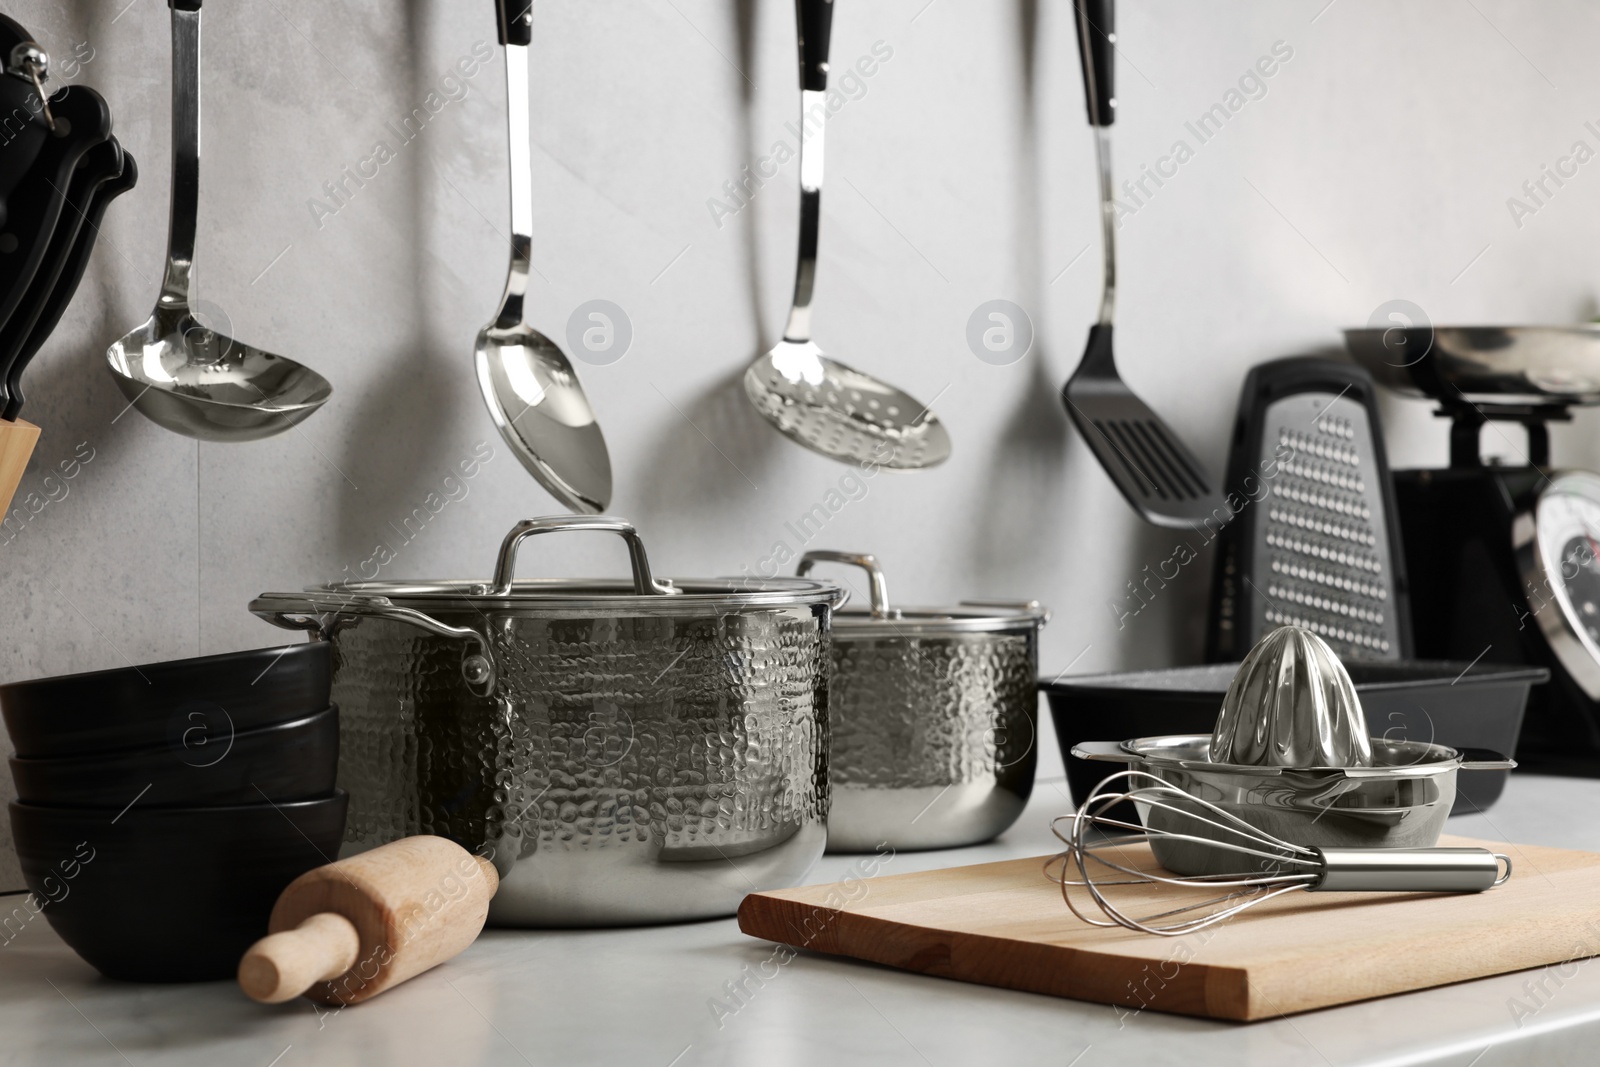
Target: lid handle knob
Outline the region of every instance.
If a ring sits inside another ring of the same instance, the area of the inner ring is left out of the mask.
[[[870,613],[872,617],[881,619],[891,617],[885,578],[874,556],[870,554],[844,552],[828,550],[814,550],[804,554],[799,562],[796,573],[799,578],[809,574],[814,564],[818,562],[830,562],[857,566],[867,571],[870,584]]]
[[[635,592],[639,595],[670,595],[679,592],[670,583],[653,579],[644,545],[632,523],[618,517],[602,515],[563,515],[529,519],[518,523],[505,537],[499,550],[490,596],[507,596],[512,592],[518,548],[525,539],[536,534],[578,531],[595,531],[615,533],[622,536],[628,547],[633,573]]]

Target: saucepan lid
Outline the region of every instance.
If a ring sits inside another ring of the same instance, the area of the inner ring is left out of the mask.
[[[499,668],[494,647],[499,622],[521,618],[574,619],[645,615],[700,619],[799,607],[824,614],[844,603],[848,593],[836,583],[800,579],[743,579],[669,580],[654,577],[642,542],[631,522],[610,516],[565,515],[526,520],[516,525],[503,540],[492,580],[339,583],[311,588],[299,593],[264,593],[249,604],[249,611],[279,626],[312,630],[331,636],[341,628],[370,618],[399,622],[462,644],[461,674],[474,692],[486,696],[493,693]],[[520,544],[531,535],[565,531],[599,531],[620,534],[628,546],[633,580],[514,580],[516,556]]]
[[[250,605],[253,612],[266,616],[287,611],[318,611],[360,615],[366,607],[385,614],[392,605],[428,610],[462,609],[500,614],[580,614],[588,611],[674,615],[698,615],[758,608],[778,608],[822,604],[838,608],[849,596],[839,583],[795,578],[754,579],[744,578],[676,579],[654,577],[642,539],[629,521],[611,516],[561,515],[526,520],[517,524],[502,541],[491,580],[443,579],[342,582],[310,587],[302,593],[265,593]],[[628,547],[632,579],[514,579],[519,548],[527,538],[538,534],[592,530],[620,535]]]
[[[901,636],[921,636],[968,633],[1030,631],[1042,626],[1050,619],[1050,612],[1036,601],[964,601],[953,607],[891,607],[884,575],[873,554],[817,550],[806,553],[799,562],[797,576],[803,579],[817,563],[825,562],[852,565],[866,570],[869,583],[869,607],[837,611],[833,615],[833,633],[836,640],[858,638],[885,639]]]

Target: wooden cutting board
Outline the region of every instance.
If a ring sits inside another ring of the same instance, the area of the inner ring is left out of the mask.
[[[1498,889],[1471,895],[1292,893],[1269,901],[1217,926],[1175,938],[1087,926],[1067,909],[1059,885],[1044,876],[1042,857],[750,894],[738,910],[741,931],[764,939],[946,978],[1110,1004],[1231,1020],[1256,1020],[1600,954],[1600,854],[1446,837],[1440,844],[1479,845],[1512,857],[1514,876]],[[1155,889],[1167,901],[1189,890]]]

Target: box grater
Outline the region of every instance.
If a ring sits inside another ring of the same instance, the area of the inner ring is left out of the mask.
[[[1312,629],[1344,659],[1402,659],[1410,656],[1409,614],[1393,492],[1379,430],[1374,383],[1366,371],[1352,364],[1314,357],[1296,357],[1258,365],[1246,376],[1236,419],[1226,482],[1234,518],[1220,531],[1207,644],[1209,660],[1239,660],[1270,630],[1286,623]]]

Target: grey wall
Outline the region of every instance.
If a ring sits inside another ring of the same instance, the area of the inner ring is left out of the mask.
[[[335,384],[332,402],[295,432],[250,445],[203,445],[162,431],[126,406],[101,363],[106,344],[149,314],[166,239],[168,15],[159,0],[15,0],[6,7],[56,55],[92,55],[72,79],[103,91],[143,174],[139,189],[114,205],[80,297],[30,370],[27,415],[45,429],[17,502],[49,500],[2,548],[0,676],[13,679],[269,644],[284,636],[243,611],[251,595],[345,576],[484,441],[495,455],[382,573],[391,577],[486,575],[499,537],[517,519],[558,509],[499,442],[477,392],[470,349],[497,299],[508,256],[504,84],[498,49],[472,78],[446,83],[457,60],[495,42],[489,0],[219,3],[205,15],[205,127],[198,281],[218,326],[316,367]],[[1506,199],[1580,140],[1598,149],[1600,8],[1580,0],[1212,0],[1126,0],[1119,14],[1118,173],[1129,178],[1185,139],[1195,154],[1123,221],[1118,346],[1127,379],[1219,468],[1240,378],[1255,361],[1327,348],[1390,298],[1412,299],[1437,320],[1570,322],[1594,313],[1600,161],[1587,164],[1534,214],[1513,220]],[[1091,153],[1067,0],[839,0],[832,48],[836,72],[877,48],[893,51],[831,118],[816,335],[825,349],[937,403],[955,441],[955,457],[934,472],[873,477],[812,544],[877,552],[897,597],[929,603],[971,596],[1039,598],[1055,609],[1042,654],[1046,673],[1192,661],[1198,656],[1211,560],[1205,556],[1120,631],[1108,606],[1143,566],[1168,557],[1177,538],[1139,525],[1069,427],[1056,398],[1098,305],[1099,269]],[[634,341],[620,362],[579,368],[607,431],[617,479],[613,511],[637,520],[662,574],[730,573],[800,544],[785,527],[836,488],[847,469],[784,442],[748,408],[737,383],[744,364],[778,337],[792,279],[796,166],[791,162],[734,216],[716,219],[708,201],[788,132],[798,108],[791,8],[779,0],[538,0],[533,51],[535,230],[532,323],[559,338],[577,305],[602,297],[626,309]],[[1037,339],[1025,359],[1002,367],[979,361],[964,340],[972,310],[998,297],[1028,310]],[[1421,402],[1394,400],[1385,413],[1396,465],[1443,462],[1444,432]],[[1206,144],[1185,129],[1278,43],[1293,53]],[[609,573],[623,566],[617,547],[582,538],[538,545],[523,573]],[[309,201],[386,140],[396,156],[331,217]],[[1559,461],[1600,465],[1592,415],[1555,434]],[[462,85],[417,138],[403,146],[388,124]],[[83,442],[94,456],[69,482],[44,479]]]

